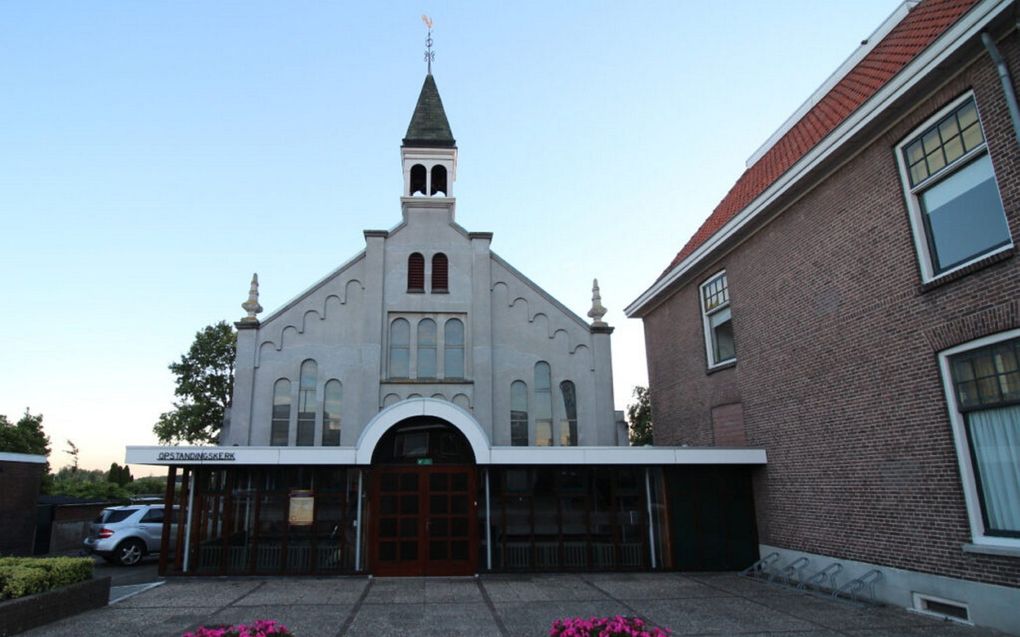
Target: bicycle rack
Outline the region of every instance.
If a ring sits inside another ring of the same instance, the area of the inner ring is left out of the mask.
[[[838,598],[842,595],[846,594],[850,600],[857,601],[859,592],[864,589],[867,588],[871,602],[875,602],[875,594],[874,589],[875,585],[883,579],[883,575],[877,568],[869,571],[862,576],[849,582],[838,589],[834,590],[832,594],[832,598]]]
[[[769,575],[769,581],[772,582],[778,579],[782,579],[785,584],[792,585],[794,575],[796,575],[798,582],[804,582],[803,571],[806,568],[810,561],[807,557],[801,556],[780,570]]]
[[[780,556],[778,552],[773,552],[762,558],[740,572],[740,576],[753,577],[760,577],[768,574],[773,564],[779,560]]]
[[[813,587],[819,591],[827,590],[832,591],[837,590],[836,581],[836,577],[843,569],[842,564],[834,562],[828,566],[812,575],[798,584],[797,588],[801,590],[807,590]]]

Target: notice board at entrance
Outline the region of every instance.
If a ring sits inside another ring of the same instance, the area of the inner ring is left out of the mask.
[[[295,526],[309,526],[313,524],[314,520],[314,497],[311,491],[305,490],[295,490],[290,492],[289,514],[288,519],[290,525]]]

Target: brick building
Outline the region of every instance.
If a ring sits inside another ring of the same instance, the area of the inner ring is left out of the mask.
[[[32,555],[35,534],[35,523],[36,501],[40,492],[42,477],[46,470],[46,456],[28,454],[0,452],[0,556],[9,555]]]
[[[928,0],[904,3],[749,161],[747,170],[660,277],[626,311],[644,321],[656,444],[764,447],[770,462],[752,472],[760,554],[778,553],[782,564],[807,556],[809,574],[837,561],[843,566],[841,582],[876,568],[883,574],[875,593],[887,602],[1020,632],[1020,408],[1020,264],[1014,253],[1020,225],[1020,115],[1013,86],[1020,61],[1015,2],[999,0]]]

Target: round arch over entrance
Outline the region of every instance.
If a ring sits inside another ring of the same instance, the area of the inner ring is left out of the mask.
[[[491,448],[489,438],[478,422],[466,411],[453,403],[431,398],[414,398],[397,403],[382,410],[365,426],[357,442],[355,464],[360,465],[371,465],[374,451],[380,440],[390,428],[402,421],[419,416],[431,416],[445,421],[460,431],[465,437],[473,452],[476,464],[489,464]]]

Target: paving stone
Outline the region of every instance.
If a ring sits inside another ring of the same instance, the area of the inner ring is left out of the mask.
[[[630,611],[623,605],[607,599],[601,600],[568,600],[523,603],[494,603],[494,607],[510,634],[515,637],[536,637],[548,635],[552,622],[558,619],[576,617],[584,618],[623,615],[631,615]]]
[[[446,603],[450,602],[465,603],[483,603],[484,601],[476,579],[472,578],[440,579],[427,579],[425,583],[425,603]]]
[[[142,593],[118,603],[117,607],[144,608],[162,608],[223,607],[250,593],[261,586],[267,581],[250,579],[240,580],[213,578],[199,578],[179,579],[174,578],[164,585]]]
[[[647,599],[671,599],[691,597],[716,597],[732,595],[733,594],[678,574],[624,574],[623,576],[611,574],[596,574],[585,578],[613,598],[638,600]]]
[[[500,633],[488,607],[482,603],[433,604],[416,604],[380,605],[363,605],[346,635],[352,636],[378,637],[384,635],[407,635],[435,637],[459,636],[499,637]]]
[[[330,578],[284,578],[276,580],[267,580],[265,585],[254,590],[246,596],[236,602],[236,606],[259,606],[305,604],[316,604],[331,605],[344,604],[351,605],[359,599],[369,580],[364,577],[334,577]]]
[[[656,624],[670,629],[674,635],[705,634],[731,634],[756,631],[780,633],[790,631],[820,631],[826,628],[740,597],[715,597],[666,600],[625,600],[645,617]]]
[[[580,577],[573,575],[557,575],[515,576],[486,576],[483,581],[486,590],[492,602],[565,601],[596,601],[609,599],[607,595],[590,586]]]
[[[383,604],[421,604],[425,602],[425,578],[375,578],[364,603],[368,605]]]
[[[684,575],[684,577],[717,589],[739,595],[795,595],[801,592],[794,587],[774,583],[770,583],[765,580],[740,576],[734,573],[693,573]]]
[[[250,624],[259,619],[271,619],[283,624],[295,634],[304,637],[324,636],[329,637],[337,634],[353,608],[353,604],[290,605],[282,604],[263,606],[232,606],[206,619],[202,624]]]
[[[115,635],[119,637],[179,637],[192,626],[210,616],[217,609],[209,607],[181,608],[126,608],[118,605],[96,610],[62,620],[21,634],[27,637],[81,637],[85,635]]]

